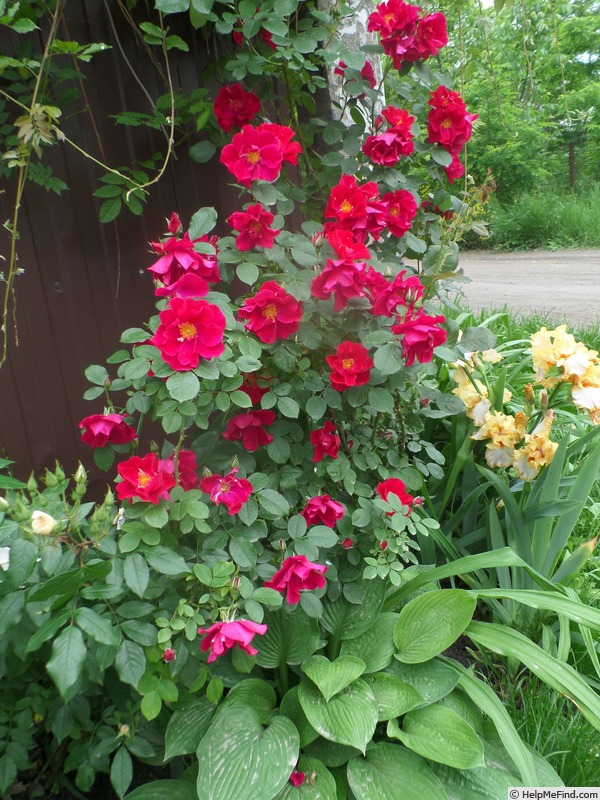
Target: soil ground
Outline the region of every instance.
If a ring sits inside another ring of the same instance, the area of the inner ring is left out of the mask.
[[[472,282],[459,284],[465,296],[465,305],[472,310],[507,308],[516,314],[529,315],[536,312],[543,312],[553,320],[573,325],[591,325],[600,322],[600,250],[568,250],[551,252],[535,250],[534,251],[507,253],[487,251],[467,251],[460,254],[459,266]]]

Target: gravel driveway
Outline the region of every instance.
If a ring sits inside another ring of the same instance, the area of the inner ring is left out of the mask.
[[[600,250],[568,250],[551,252],[535,250],[526,252],[504,253],[485,251],[467,251],[460,254],[459,265],[471,282],[460,285],[465,296],[467,306],[474,310],[485,309],[500,309],[506,306],[513,311],[524,315],[542,311],[558,322],[582,325],[600,323]]]

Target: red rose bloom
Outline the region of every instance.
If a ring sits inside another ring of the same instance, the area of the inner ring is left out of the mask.
[[[309,499],[305,507],[300,513],[305,519],[308,525],[322,524],[331,528],[335,526],[336,521],[340,519],[344,516],[346,510],[343,504],[336,501],[332,500],[328,494],[324,494]]]
[[[238,313],[238,318],[245,321],[245,327],[255,333],[262,342],[272,343],[277,339],[284,339],[296,333],[302,316],[302,305],[293,296],[288,293],[276,281],[266,281],[255,296],[245,300]]]
[[[268,383],[270,379],[260,375],[256,375],[253,373],[241,373],[244,379],[243,383],[239,388],[239,390],[245,392],[250,398],[253,405],[257,405],[265,394],[269,391]],[[258,384],[259,380],[268,384],[263,387]]]
[[[412,35],[415,31],[417,26],[419,8],[408,4],[401,0],[388,0],[377,6],[375,10],[369,17],[367,31],[379,33],[381,40],[388,39],[395,37],[404,37]]]
[[[189,371],[197,367],[201,358],[210,359],[217,357],[224,352],[223,336],[226,324],[225,316],[217,306],[206,301],[188,298],[172,297],[168,307],[159,314],[160,324],[150,342],[160,349],[163,360],[173,369],[180,371]]]
[[[304,782],[306,777],[305,773],[296,770],[291,773],[289,780],[296,787],[301,786]]]
[[[403,481],[398,478],[388,478],[376,486],[376,492],[383,500],[388,501],[388,495],[393,494],[397,496],[401,502],[403,506],[408,506],[408,510],[406,516],[410,515],[415,498],[410,494],[406,492],[406,487]],[[390,517],[394,512],[387,512]]]
[[[236,238],[236,247],[241,251],[247,251],[256,246],[267,248],[273,247],[275,237],[281,232],[268,226],[274,221],[274,216],[260,204],[256,203],[247,207],[244,212],[234,212],[227,220],[228,224],[240,234]]]
[[[448,180],[451,185],[464,174],[464,166],[457,155],[453,155],[452,162],[448,167],[443,167]],[[453,215],[453,211],[445,212],[446,215],[448,214]],[[448,216],[444,217],[448,220]]]
[[[327,420],[322,428],[310,432],[310,441],[314,448],[313,462],[319,462],[326,456],[336,459],[341,443],[341,438],[332,432],[336,430],[336,426],[331,421]]]
[[[137,431],[125,421],[125,417],[119,414],[95,414],[83,418],[79,424],[79,428],[85,430],[81,437],[83,442],[94,448],[101,448],[109,444],[127,444],[137,437]]]
[[[253,452],[257,450],[259,446],[265,445],[271,443],[274,437],[265,430],[263,426],[270,426],[275,420],[275,413],[269,410],[257,410],[247,412],[231,418],[228,422],[226,430],[223,434],[223,438],[230,441],[241,441],[246,450]]]
[[[351,231],[340,228],[331,228],[324,232],[329,243],[340,260],[349,261],[354,261],[367,260],[371,257],[369,251],[363,243],[355,241]]]
[[[295,136],[295,132],[291,128],[273,123],[263,123],[257,127],[257,131],[267,133],[274,136],[278,141],[283,161],[296,165],[298,156],[302,151],[301,145],[297,142],[292,142],[291,139]]]
[[[175,481],[173,477],[160,469],[160,462],[155,454],[150,453],[143,457],[135,456],[119,464],[117,470],[122,481],[116,484],[117,494],[120,500],[138,498],[143,501],[156,504],[162,499],[169,499],[169,490],[175,486]]]
[[[391,282],[371,267],[367,275],[366,288],[372,304],[372,314],[392,317],[399,305],[405,307],[410,306],[423,296],[424,288],[417,276],[411,276],[405,280],[406,270],[401,271]]]
[[[205,296],[209,290],[209,286],[205,279],[195,274],[189,273],[184,275],[174,283],[168,286],[158,286],[155,290],[155,295],[159,297],[169,297],[176,296],[184,298],[189,297],[199,298]]]
[[[410,154],[414,148],[412,141],[407,143],[396,135],[391,129],[386,132],[376,135],[368,136],[362,147],[362,151],[374,164],[378,164],[384,166],[393,166],[400,160],[401,156]]]
[[[326,357],[326,361],[331,368],[330,380],[333,388],[341,392],[353,386],[358,386],[368,383],[370,379],[370,369],[375,365],[368,354],[368,350],[361,344],[345,341],[338,346],[335,355]]]
[[[226,476],[214,475],[200,479],[200,489],[204,492],[209,493],[213,502],[217,505],[221,504],[225,505],[230,515],[234,515],[239,512],[250,496],[253,490],[252,484],[247,480],[243,478],[235,478],[239,468],[234,468]]]
[[[213,109],[219,126],[227,133],[234,127],[240,127],[249,122],[257,115],[261,107],[260,100],[254,92],[244,90],[239,82],[228,86],[221,86],[214,103]]]
[[[219,622],[215,623],[207,629],[198,628],[198,633],[205,635],[200,645],[200,650],[204,652],[210,651],[208,663],[213,662],[219,657],[236,645],[245,652],[254,657],[258,652],[250,643],[256,634],[264,635],[267,629],[267,625],[241,619],[230,622]]]
[[[287,602],[291,605],[297,604],[300,600],[300,590],[312,590],[325,587],[326,582],[323,574],[327,571],[327,566],[308,561],[304,555],[297,555],[285,559],[281,567],[270,580],[263,583],[265,587],[274,589],[282,593],[285,591]]]
[[[331,189],[329,199],[325,211],[325,217],[337,219],[342,227],[350,229],[357,223],[366,219],[366,207],[367,197],[353,176],[343,174],[338,184]]]
[[[410,228],[413,220],[417,213],[418,207],[416,200],[411,192],[403,189],[392,193],[387,193],[382,196],[382,201],[386,203],[387,212],[386,221],[387,226],[392,234],[399,237],[403,236]]]
[[[182,224],[177,212],[173,212],[168,222],[167,226],[168,232],[174,235],[182,231]]]
[[[443,13],[439,12],[435,12],[420,19],[418,25],[414,45],[416,57],[412,60],[424,60],[430,57],[438,54],[441,49],[447,45],[448,39],[446,19]]]
[[[273,183],[279,176],[283,160],[282,148],[279,141],[272,131],[256,128],[250,125],[244,125],[241,131],[234,136],[232,142],[222,149],[220,160],[241,184],[249,188],[252,181],[261,180]]]
[[[446,331],[438,326],[445,322],[445,316],[430,317],[420,309],[416,315],[408,314],[403,321],[391,327],[392,332],[403,335],[403,354],[406,361],[406,366],[411,366],[416,360],[420,363],[426,363],[432,361],[434,348],[444,343],[447,337]]]
[[[335,261],[328,259],[321,273],[314,278],[311,284],[311,293],[314,297],[325,300],[333,295],[335,300],[334,308],[335,313],[341,310],[347,305],[349,298],[364,296],[363,288],[365,281],[365,265],[352,262],[340,261]]]
[[[463,145],[471,138],[473,121],[478,118],[476,114],[468,114],[464,102],[458,93],[451,90],[444,86],[440,86],[436,91],[432,93],[428,104],[432,107],[428,115],[428,142],[437,143],[453,155],[458,155]]]
[[[210,237],[206,235],[192,240],[187,232],[180,238],[172,236],[161,242],[152,242],[151,245],[155,253],[162,257],[147,269],[155,278],[166,287],[172,288],[184,275],[193,274],[209,282],[217,282],[221,279],[217,261],[216,237]],[[210,245],[215,253],[200,253],[195,250],[195,245],[199,242]]]
[[[194,452],[189,450],[180,450],[178,457],[178,483],[186,492],[196,488],[198,484],[198,477],[197,472],[198,468],[196,456]],[[174,454],[168,459],[159,460],[159,470],[172,477],[175,478],[175,473]]]

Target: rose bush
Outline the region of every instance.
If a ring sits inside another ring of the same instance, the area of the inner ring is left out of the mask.
[[[79,473],[71,494],[65,477],[46,475],[46,490],[12,488],[2,512],[2,544],[10,548],[9,566],[0,585],[5,636],[0,645],[10,667],[8,694],[27,698],[3,719],[19,718],[28,735],[1,756],[5,792],[40,740],[82,792],[105,770],[119,798],[127,794],[142,765],[167,765],[170,778],[143,783],[126,796],[133,800],[170,796],[196,800],[267,800],[293,797],[370,800],[396,796],[446,798],[468,786],[503,793],[509,785],[560,785],[560,779],[520,739],[500,701],[486,684],[444,653],[463,633],[493,649],[508,646],[493,626],[472,620],[480,590],[434,588],[436,581],[500,566],[522,571],[526,561],[507,548],[436,567],[419,563],[419,553],[444,539],[426,501],[447,474],[440,440],[428,434],[464,412],[464,403],[439,384],[436,353],[448,363],[466,355],[455,325],[446,323],[436,290],[454,274],[460,226],[421,206],[434,185],[435,207],[465,212],[466,200],[451,196],[446,175],[469,137],[474,119],[451,92],[432,88],[443,78],[423,64],[445,44],[444,18],[397,0],[381,3],[368,22],[397,69],[406,107],[374,112],[380,98],[365,57],[380,47],[352,53],[332,39],[337,21],[297,0],[269,0],[265,4],[238,3],[236,13],[207,10],[205,20],[244,49],[218,68],[234,83],[218,92],[214,110],[221,161],[241,189],[240,209],[219,223],[214,208],[196,211],[186,228],[173,212],[164,237],[151,244],[158,261],[148,267],[157,299],[157,314],[145,324],[127,329],[108,364],[89,366],[87,399],[106,406],[81,422],[87,436],[97,415],[104,438],[90,439],[97,465],[117,472],[116,493],[98,507],[82,502],[86,478]],[[594,724],[600,727],[599,699],[571,668],[518,637],[509,652],[554,674]],[[315,64],[338,65],[345,65],[338,119],[301,121],[296,96],[310,113],[312,94],[326,86]],[[273,121],[262,119],[272,98],[257,85],[275,76],[289,82],[288,107],[274,106]],[[57,525],[36,534],[33,515],[42,499]],[[120,421],[130,418],[155,424],[149,436],[143,423],[128,445]],[[580,604],[560,595],[561,615],[580,619]],[[427,102],[445,113],[428,121]],[[559,589],[534,601],[556,603]],[[588,614],[588,624],[600,627],[599,614]]]

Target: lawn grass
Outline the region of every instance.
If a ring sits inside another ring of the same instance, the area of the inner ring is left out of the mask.
[[[536,248],[550,249],[591,248],[600,247],[600,186],[596,186],[588,191],[576,194],[547,190],[521,196],[515,203],[508,205],[493,204],[491,208],[490,237],[484,242],[485,246],[500,250],[524,250]]]

